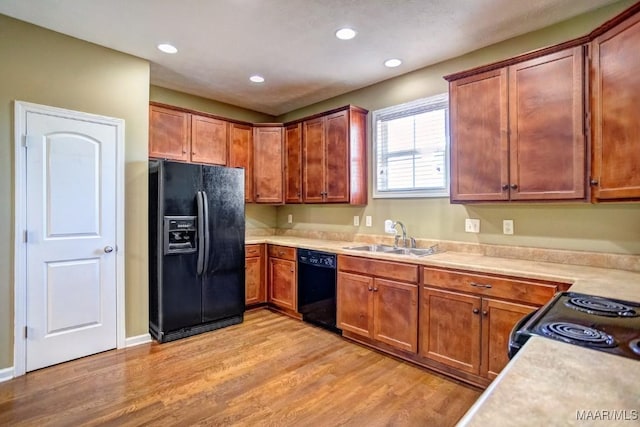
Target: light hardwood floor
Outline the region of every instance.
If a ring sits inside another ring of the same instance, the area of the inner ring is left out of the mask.
[[[247,312],[243,324],[165,344],[146,344],[124,350],[110,351],[37,371],[0,384],[0,426],[37,425],[75,426],[79,425],[156,426],[172,425],[317,426],[453,426],[480,394],[480,390],[373,351],[318,328],[266,310]]]

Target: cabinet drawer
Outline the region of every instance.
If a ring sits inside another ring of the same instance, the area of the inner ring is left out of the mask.
[[[268,253],[269,257],[279,258],[284,259],[295,261],[296,259],[296,252],[295,248],[283,246],[273,245],[269,245],[268,249]]]
[[[476,294],[526,302],[539,305],[543,305],[550,300],[557,291],[565,288],[565,284],[538,282],[522,279],[499,277],[480,274],[467,273],[424,267],[422,284],[430,286]]]
[[[259,257],[261,254],[261,245],[259,244],[248,244],[250,245],[245,245],[245,257]]]
[[[418,283],[418,266],[414,265],[386,261],[382,261],[364,258],[340,255],[338,257],[338,269],[341,271],[347,271],[365,274],[366,275],[414,283]]]

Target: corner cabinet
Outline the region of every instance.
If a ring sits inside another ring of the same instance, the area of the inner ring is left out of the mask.
[[[253,202],[253,128],[249,125],[231,123],[229,130],[229,167],[243,168],[245,172],[245,202]]]
[[[592,78],[591,82],[592,130],[593,136],[591,181],[593,202],[609,201],[640,200],[640,119],[638,114],[640,95],[640,7],[636,5],[637,13],[620,21],[592,40]]]
[[[255,125],[253,131],[253,143],[254,147],[253,156],[253,199],[255,203],[278,204],[284,204],[284,163],[283,140],[283,127],[280,125]]]
[[[347,203],[355,205],[365,205],[367,201],[366,117],[368,112],[358,107],[350,106],[302,121],[303,150],[302,155],[302,190],[304,203]]]
[[[573,200],[586,198],[586,140],[584,132],[584,99],[585,73],[584,46],[578,46],[484,72],[468,72],[444,77],[450,82],[451,180],[451,202],[469,202],[521,200]]]
[[[285,203],[302,203],[302,123],[296,123],[285,127]]]

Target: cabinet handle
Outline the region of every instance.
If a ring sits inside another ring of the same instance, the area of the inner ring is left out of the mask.
[[[279,256],[283,256],[285,253],[283,251],[279,251],[278,254]]]
[[[185,154],[188,152],[185,150],[183,150],[182,153]]]
[[[509,185],[507,184],[503,184],[502,187],[501,187],[503,191],[505,191],[509,189]]]
[[[479,309],[478,308],[474,308],[473,311],[474,314],[478,314],[479,313]]]
[[[374,287],[373,290],[375,292],[379,291],[377,290],[379,289]]]
[[[510,188],[514,190],[516,190],[518,187],[518,185],[516,184],[511,184]]]
[[[294,272],[294,269],[291,269],[290,272]]]
[[[489,315],[487,314],[489,313],[485,310],[481,313],[485,316]]]
[[[261,196],[258,194],[257,193],[255,197],[258,198]]]
[[[370,286],[368,286],[368,291],[373,291],[373,288]]]
[[[591,179],[589,182],[590,185],[593,186],[598,186],[599,183],[598,180],[594,179]]]
[[[492,285],[488,284],[484,284],[472,282],[471,281],[470,286],[480,288],[484,288],[488,289],[492,288]]]

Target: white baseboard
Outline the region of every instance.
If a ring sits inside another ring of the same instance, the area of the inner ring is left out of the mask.
[[[128,337],[125,340],[125,348],[136,346],[142,344],[148,343],[152,341],[151,337],[149,333],[145,334],[139,335],[138,336]]]
[[[10,380],[14,378],[14,370],[13,366],[8,368],[0,369],[0,382],[2,382]]]

